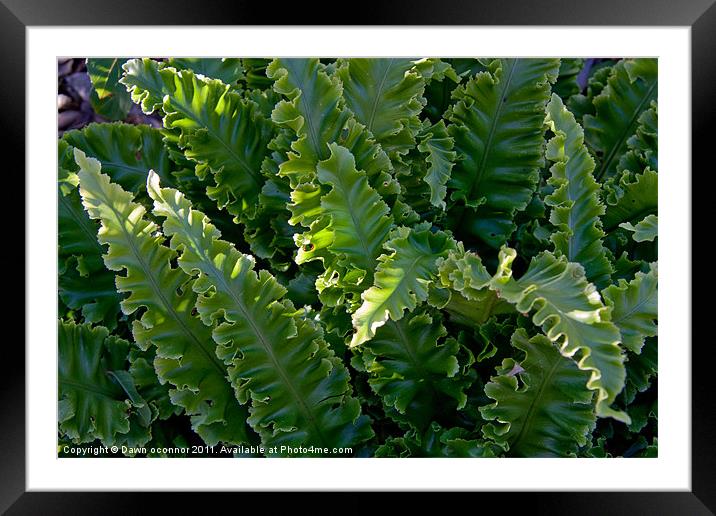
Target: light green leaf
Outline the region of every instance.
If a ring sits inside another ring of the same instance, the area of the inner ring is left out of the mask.
[[[354,347],[372,338],[375,334],[376,329],[383,325],[389,318],[396,321],[402,318],[405,310],[412,311],[418,303],[426,300],[429,286],[435,278],[437,270],[436,260],[455,247],[454,241],[445,233],[439,231],[435,233],[431,232],[430,225],[426,223],[413,228],[399,227],[393,230],[384,246],[391,253],[381,255],[375,276],[374,285],[362,293],[363,304],[353,315],[352,319],[355,332],[349,346]]]
[[[627,141],[636,131],[641,114],[650,107],[650,102],[658,97],[658,66],[656,58],[641,58],[637,59],[622,60],[613,67],[606,86],[593,101],[596,111],[595,115],[584,115],[585,132],[587,143],[599,154],[599,165],[595,174],[597,182],[616,174],[618,162],[627,150]]]
[[[621,333],[623,346],[634,353],[640,353],[646,337],[652,337],[657,335],[658,301],[657,289],[658,285],[657,264],[652,264],[649,273],[637,272],[633,280],[628,282],[623,279],[619,280],[618,284],[611,285],[602,291],[606,304],[611,308],[611,320],[619,329]]]
[[[544,164],[544,126],[545,106],[550,96],[550,84],[556,80],[559,64],[559,59],[504,59],[492,61],[488,71],[478,73],[463,86],[458,87],[453,93],[458,102],[449,109],[445,116],[451,123],[448,133],[454,138],[458,159],[447,187],[452,190],[451,199],[460,202],[450,213],[454,226],[462,233],[477,237],[494,247],[501,245],[516,228],[513,221],[515,212],[524,209],[531,199],[538,181],[538,171]]]
[[[261,115],[256,104],[243,98],[219,80],[201,79],[188,70],[177,71],[149,59],[127,61],[124,67],[126,73],[122,81],[131,93],[133,100],[141,105],[145,112],[151,112],[161,106],[165,113],[164,124],[166,128],[180,131],[179,146],[185,148],[184,153],[186,157],[198,163],[197,174],[202,175],[201,167],[207,167],[213,174],[216,185],[207,186],[207,195],[233,215],[253,214],[256,208],[259,193],[265,180],[261,174],[261,165],[269,150],[266,146],[273,136],[273,125]]]
[[[556,252],[565,256],[568,261],[579,263],[584,267],[588,280],[602,287],[609,281],[612,269],[606,254],[602,239],[604,235],[600,218],[606,210],[599,199],[599,187],[592,175],[595,165],[584,144],[584,136],[581,128],[557,95],[553,94],[547,109],[546,123],[555,135],[547,144],[546,155],[547,159],[555,163],[550,169],[551,176],[548,182],[554,189],[553,193],[545,198],[545,203],[552,208],[550,220],[558,229],[551,237]]]
[[[132,106],[132,100],[126,90],[119,82],[123,72],[122,65],[127,58],[88,58],[86,64],[89,77],[92,84],[92,89],[90,95],[90,103],[96,113],[110,120],[122,120],[126,118]]]
[[[511,345],[525,354],[524,360],[505,359],[497,369],[498,376],[493,377],[485,387],[485,393],[496,402],[479,408],[484,418],[495,422],[487,423],[482,430],[485,437],[505,446],[509,451],[508,456],[525,457],[553,457],[576,456],[579,447],[587,444],[589,433],[597,426],[592,407],[593,392],[587,389],[588,373],[579,369],[574,361],[562,355],[549,339],[539,334],[530,339],[525,329],[518,329],[513,335]]]
[[[596,414],[601,417],[612,417],[620,421],[628,422],[628,416],[610,407],[618,393],[623,389],[625,378],[624,357],[619,346],[620,337],[618,329],[608,318],[608,308],[604,306],[595,287],[586,281],[583,269],[580,265],[568,262],[563,258],[556,258],[546,251],[533,258],[526,273],[518,281],[512,278],[511,264],[517,254],[512,249],[501,250],[500,264],[496,275],[491,284],[501,297],[515,304],[518,310],[524,313],[535,310],[532,320],[534,324],[541,327],[549,339],[558,343],[559,350],[564,355],[570,357],[578,353],[578,367],[591,373],[587,386],[597,392]]]
[[[368,281],[372,281],[372,272],[375,268],[385,240],[392,225],[392,219],[389,215],[389,208],[380,197],[369,185],[365,173],[356,169],[354,157],[347,149],[336,144],[329,145],[331,154],[329,159],[319,162],[317,168],[317,177],[320,182],[331,187],[330,191],[321,197],[321,210],[331,218],[330,229],[333,233],[333,242],[327,247],[330,251],[366,273]]]
[[[425,87],[425,80],[416,68],[416,61],[411,59],[385,58],[352,58],[339,61],[337,75],[343,83],[343,94],[347,107],[354,113],[357,120],[364,124],[380,145],[389,153],[405,154],[415,143],[415,131],[420,128],[419,116],[425,102],[422,97]]]
[[[222,442],[241,444],[251,441],[252,437],[246,423],[247,412],[234,397],[225,366],[216,356],[216,345],[212,339],[210,330],[192,312],[197,297],[191,288],[191,278],[170,264],[176,253],[161,244],[165,238],[157,232],[158,227],[144,217],[146,209],[132,201],[132,195],[109,181],[109,177],[101,172],[100,162],[75,149],[75,158],[79,166],[80,192],[83,204],[90,217],[101,222],[98,238],[100,244],[110,246],[104,257],[105,264],[111,271],[126,271],[125,275],[116,275],[117,291],[130,294],[121,303],[122,311],[128,315],[144,308],[142,317],[134,322],[132,329],[135,342],[144,349],[156,346],[155,370],[160,379],[173,385],[170,396],[173,403],[182,407],[191,418],[194,431],[210,445]]]
[[[231,244],[220,239],[220,233],[201,212],[193,211],[190,203],[179,191],[160,188],[158,177],[151,174],[147,188],[155,203],[154,214],[166,217],[163,226],[173,248],[180,252],[179,265],[186,273],[197,277],[192,287],[199,295],[195,304],[203,321],[213,326],[213,338],[218,343],[217,354],[229,368],[229,375],[239,400],[251,400],[249,423],[259,432],[266,446],[299,445],[329,448],[355,446],[373,435],[368,418],[362,415],[358,400],[352,397],[348,371],[325,343],[322,328],[310,319],[300,317],[290,301],[283,299],[286,290],[266,271],[254,271],[254,258],[241,253]],[[279,449],[275,455],[287,454]]]
[[[491,277],[478,256],[460,249],[439,262],[441,283],[445,286],[476,297],[481,289],[489,288],[497,293],[499,298],[514,304],[518,311],[525,315],[534,310],[532,322],[543,330],[550,340],[557,343],[560,351],[566,357],[576,357],[578,368],[592,373],[586,387],[597,392],[596,414],[601,417],[612,417],[620,421],[628,422],[628,415],[609,407],[623,388],[625,380],[624,357],[619,345],[620,337],[619,330],[609,319],[609,308],[603,305],[600,297],[594,286],[586,281],[583,268],[578,264],[567,262],[564,257],[556,257],[547,251],[533,257],[526,272],[519,280],[513,279],[511,265],[517,255],[513,249],[503,247],[500,252],[497,273]]]
[[[658,219],[656,215],[650,214],[640,221],[635,225],[633,225],[629,222],[619,224],[619,226],[633,233],[632,238],[637,242],[642,242],[647,241],[652,242],[658,235]]]
[[[298,138],[291,146],[293,150],[289,155],[289,160],[281,164],[279,173],[290,178],[292,186],[312,180],[315,174],[315,167],[318,161],[328,159],[330,155],[327,143],[336,142],[347,121],[351,116],[350,112],[344,108],[341,83],[337,78],[329,76],[321,67],[318,59],[294,59],[280,58],[274,60],[267,69],[267,76],[275,81],[274,90],[288,99],[277,104],[272,115],[272,120],[279,125],[291,128]]]

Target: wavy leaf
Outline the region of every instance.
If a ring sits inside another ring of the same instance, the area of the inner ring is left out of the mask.
[[[196,74],[200,74],[208,78],[217,79],[226,84],[235,85],[240,80],[244,79],[244,73],[240,58],[190,58],[168,58],[168,65],[178,69],[183,69],[190,70]]]
[[[454,248],[454,243],[450,236],[440,231],[432,234],[429,224],[422,224],[413,228],[399,227],[393,230],[384,246],[391,253],[380,256],[373,286],[360,295],[364,302],[353,315],[352,319],[355,332],[349,346],[354,347],[372,338],[376,330],[390,318],[394,321],[401,319],[405,310],[412,311],[418,303],[427,300],[428,287],[435,278],[437,270],[436,260]]]
[[[580,369],[591,372],[591,376],[587,384],[588,388],[597,391],[596,414],[601,417],[609,417],[628,422],[628,415],[609,407],[624,386],[625,376],[623,355],[619,345],[620,335],[616,326],[609,321],[609,308],[604,306],[598,293],[585,277],[583,268],[578,264],[567,262],[563,256],[558,258],[546,251],[532,258],[525,274],[518,281],[512,278],[511,265],[517,255],[513,249],[503,247],[500,252],[497,273],[491,277],[478,256],[473,253],[454,252],[438,263],[442,285],[464,292],[474,292],[474,297],[480,289],[489,288],[495,291],[499,297],[515,305],[518,311],[526,315],[534,309],[533,323],[542,329],[550,340],[557,343],[560,351],[566,358],[575,356]]]
[[[212,339],[210,330],[192,312],[197,297],[191,289],[191,278],[169,264],[176,254],[162,244],[164,237],[157,233],[157,225],[146,220],[144,207],[133,202],[132,195],[109,181],[109,177],[101,172],[100,162],[75,149],[75,158],[79,166],[80,192],[83,204],[91,219],[102,221],[98,237],[99,243],[110,246],[104,257],[105,264],[111,271],[126,271],[125,276],[117,275],[116,282],[118,292],[130,294],[121,303],[122,311],[128,315],[143,309],[142,317],[134,322],[132,329],[135,341],[142,348],[156,347],[155,369],[160,379],[173,385],[170,396],[173,403],[183,407],[192,420],[192,428],[207,444],[248,442],[253,438],[245,422],[247,415],[245,409],[239,405],[226,378],[226,368],[216,356],[216,345]]]
[[[619,161],[627,150],[627,140],[635,133],[640,115],[650,107],[651,101],[657,98],[658,88],[658,67],[656,58],[622,60],[614,66],[606,86],[593,101],[597,114],[584,116],[584,124],[586,141],[599,155],[599,165],[594,175],[598,182],[615,174]]]
[[[592,406],[593,392],[587,389],[586,385],[590,375],[578,368],[575,362],[561,354],[548,338],[538,334],[530,339],[525,329],[519,329],[512,335],[511,345],[525,354],[524,360],[505,359],[497,369],[497,374],[485,387],[485,393],[496,402],[480,408],[480,412],[488,420],[495,421],[485,425],[482,430],[485,437],[507,447],[510,456],[525,457],[553,457],[576,456],[579,447],[587,444],[589,434],[596,424]]]
[[[445,327],[425,312],[410,314],[397,322],[389,321],[378,329],[374,338],[364,344],[360,355],[366,370],[370,375],[369,384],[391,411],[397,411],[395,420],[406,421],[416,428],[422,430],[439,414],[462,408],[467,400],[464,390],[474,379],[464,373],[470,363],[459,359],[460,345],[455,339],[445,338],[447,334]]]
[[[132,108],[132,101],[126,89],[118,82],[122,75],[122,65],[127,58],[88,58],[86,62],[87,70],[92,86],[90,94],[90,102],[95,113],[111,120],[122,120],[126,118]]]
[[[317,173],[318,180],[323,184],[331,186],[331,190],[321,198],[321,208],[331,219],[330,229],[333,233],[333,241],[327,248],[366,273],[370,281],[384,242],[392,225],[392,219],[389,215],[389,208],[375,191],[369,186],[366,175],[361,171],[357,170],[353,156],[347,149],[336,144],[330,144],[330,159],[318,162]]]
[[[656,101],[652,101],[649,108],[641,114],[638,120],[638,124],[634,135],[627,140],[627,148],[629,149],[620,159],[617,168],[619,172],[626,170],[636,173],[641,172],[647,168],[658,172],[658,107]]]
[[[165,67],[150,59],[128,61],[124,66],[126,76],[121,80],[132,94],[132,99],[141,105],[143,110],[148,113],[161,106],[165,113],[164,127],[180,131],[179,146],[185,148],[184,153],[186,157],[198,163],[197,174],[202,175],[201,167],[207,167],[213,174],[216,185],[207,187],[207,195],[233,215],[252,214],[256,208],[259,193],[265,181],[260,171],[262,162],[269,152],[267,145],[273,136],[273,125],[261,115],[256,104],[245,100],[228,86],[217,80],[201,79],[188,70],[178,72],[170,67]]]
[[[153,175],[149,177],[148,189],[155,202],[154,214],[166,218],[163,226],[173,248],[180,252],[179,265],[188,275],[198,275],[193,288],[199,294],[196,305],[203,322],[213,325],[213,336],[218,344],[217,354],[229,368],[229,374],[238,398],[243,401],[251,400],[249,423],[260,433],[265,446],[292,445],[319,446],[324,448],[351,447],[371,437],[372,433],[368,418],[360,415],[360,404],[351,394],[348,371],[324,342],[322,328],[312,321],[299,316],[290,301],[282,299],[286,291],[267,271],[254,272],[254,259],[240,253],[229,243],[220,239],[220,234],[202,213],[192,210],[190,202],[178,191],[160,188],[158,177]]]
[[[612,268],[605,251],[602,240],[604,234],[602,230],[600,217],[604,214],[605,209],[598,196],[600,189],[592,175],[595,165],[584,144],[584,136],[581,128],[557,95],[553,94],[547,108],[546,123],[555,135],[547,144],[546,158],[555,163],[550,169],[551,176],[548,182],[554,189],[553,193],[545,198],[545,203],[552,208],[549,221],[560,230],[550,236],[556,252],[565,256],[568,261],[579,263],[584,267],[588,280],[602,287],[609,281]]]
[[[602,303],[598,293],[586,280],[581,266],[553,256],[545,252],[533,258],[527,271],[519,280],[512,280],[510,266],[516,254],[509,249],[501,252],[501,262],[493,285],[501,297],[515,304],[520,312],[536,310],[532,319],[535,325],[540,326],[550,340],[557,342],[561,353],[570,357],[579,352],[578,367],[591,373],[587,386],[598,392],[596,410],[597,415],[628,422],[628,416],[609,407],[624,385],[625,374],[623,362],[624,358],[619,346],[620,337],[617,327],[608,320],[608,309]]]
[[[637,272],[633,280],[629,282],[622,279],[616,285],[611,285],[602,291],[607,306],[611,307],[611,320],[619,329],[621,333],[623,346],[636,354],[640,353],[645,337],[652,337],[657,335],[657,328],[656,321],[658,317],[657,292],[658,280],[656,264],[652,264],[648,273]]]
[[[550,84],[556,80],[559,64],[559,59],[503,59],[492,61],[488,71],[478,73],[465,85],[457,88],[453,95],[458,101],[444,116],[450,121],[449,134],[455,139],[455,149],[460,157],[453,170],[448,186],[452,190],[451,199],[460,203],[451,213],[456,228],[462,232],[479,238],[495,248],[503,243],[515,229],[513,221],[515,212],[524,209],[531,199],[538,181],[538,170],[544,165],[544,124],[545,106],[550,96]]]
[[[127,434],[130,430],[130,415],[147,407],[144,400],[137,395],[132,384],[127,386],[135,394],[131,398],[115,378],[115,374],[126,371],[126,362],[130,343],[115,336],[110,336],[108,330],[101,326],[93,327],[88,324],[78,325],[72,322],[58,321],[58,368],[59,426],[62,433],[76,443],[87,443],[99,438],[105,446],[115,443],[120,434]]]
[[[416,60],[392,58],[352,58],[338,61],[337,75],[343,83],[343,96],[347,106],[355,115],[356,119],[366,126],[379,144],[389,153],[405,154],[415,143],[415,131],[420,128],[419,116],[425,102],[422,97],[425,87],[425,80],[415,68]]]
[[[619,226],[633,233],[632,238],[637,242],[643,242],[647,241],[652,242],[658,235],[658,219],[656,215],[648,215],[634,226],[628,222],[619,224]]]
[[[604,227],[607,232],[614,231],[621,223],[637,223],[649,215],[656,215],[658,208],[658,173],[647,169],[643,174],[638,174],[631,180],[631,174],[624,173],[615,185],[618,189],[616,194],[607,194],[607,208],[603,219]]]
[[[478,438],[469,431],[461,427],[455,427],[447,429],[442,428],[440,424],[434,422],[423,432],[409,431],[402,437],[390,438],[375,451],[375,457],[391,457],[395,458],[418,457],[479,458],[495,458],[500,449],[491,442]]]
[[[121,298],[114,288],[114,275],[106,269],[102,260],[104,249],[95,238],[100,225],[90,220],[83,208],[77,186],[78,180],[76,174],[61,167],[65,166],[75,168],[64,160],[70,149],[65,141],[59,139],[58,148],[60,167],[58,171],[60,181],[58,187],[58,293],[61,300],[68,308],[81,311],[85,322],[102,324],[112,331],[117,325],[117,316],[120,310],[119,303]]]
[[[444,199],[447,191],[446,184],[450,178],[451,173],[457,155],[454,149],[454,140],[449,135],[443,120],[439,122],[420,134],[417,149],[421,152],[427,154],[425,159],[429,165],[424,180],[430,188],[430,201],[432,205],[444,209],[445,205]]]
[[[124,189],[138,193],[144,191],[148,172],[151,168],[169,184],[175,184],[176,180],[171,172],[176,168],[169,157],[169,151],[164,144],[161,131],[146,125],[133,125],[121,123],[93,123],[79,130],[68,131],[63,134],[62,140],[71,146],[100,161],[103,172],[109,175],[113,181],[121,185]]]
[[[267,76],[275,81],[274,90],[288,99],[278,103],[273,111],[272,120],[279,125],[291,128],[299,138],[290,145],[294,152],[289,154],[289,159],[281,164],[279,173],[290,178],[292,186],[312,180],[315,174],[315,167],[318,161],[328,159],[330,155],[327,143],[336,142],[347,121],[352,116],[344,107],[341,82],[336,78],[329,76],[320,66],[319,59],[288,59],[280,58],[275,60],[267,67]]]

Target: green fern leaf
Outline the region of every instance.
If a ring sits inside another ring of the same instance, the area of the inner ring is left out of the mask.
[[[90,101],[94,112],[110,120],[122,120],[126,118],[132,108],[132,101],[126,89],[118,82],[122,75],[122,64],[127,60],[120,58],[88,58],[86,64],[89,77],[92,84],[92,89],[90,93]]]
[[[482,431],[485,437],[505,446],[509,451],[509,456],[524,457],[552,457],[575,456],[579,447],[587,444],[589,433],[594,429],[596,422],[592,407],[593,392],[585,388],[590,377],[588,373],[579,369],[574,361],[562,355],[549,339],[539,334],[530,339],[524,329],[519,329],[512,335],[511,345],[525,354],[524,360],[505,359],[497,369],[497,374],[485,387],[485,393],[496,403],[481,407],[480,411],[485,419],[495,421],[484,425]]]
[[[331,218],[330,230],[334,233],[333,242],[327,247],[330,251],[343,258],[352,265],[364,271],[371,280],[379,256],[392,224],[392,217],[388,216],[389,208],[380,197],[369,185],[365,173],[356,169],[354,157],[347,149],[332,143],[329,147],[331,155],[328,159],[318,163],[317,178],[322,184],[330,186],[331,190],[321,198],[321,211]]]
[[[292,186],[312,180],[314,176],[316,162],[330,158],[328,143],[336,142],[347,121],[352,115],[343,106],[341,83],[337,78],[329,76],[321,67],[318,59],[288,59],[280,58],[273,61],[267,68],[267,76],[275,80],[274,90],[288,99],[277,104],[272,115],[272,120],[279,125],[291,128],[299,138],[291,145],[293,150],[288,160],[280,165],[280,174],[290,177]]]
[[[175,184],[176,180],[172,173],[176,167],[170,159],[169,150],[164,143],[161,131],[146,125],[133,125],[121,123],[113,123],[101,124],[93,123],[79,130],[69,131],[63,134],[62,140],[71,146],[100,161],[103,172],[109,175],[113,181],[121,185],[124,189],[139,193],[145,190],[148,171],[152,169],[169,184]]]
[[[443,120],[441,120],[419,135],[417,149],[421,152],[427,154],[426,160],[429,165],[424,180],[430,188],[430,202],[434,207],[445,208],[444,200],[447,190],[445,186],[450,177],[457,155],[454,149],[454,140],[449,135]]]
[[[125,74],[122,82],[132,94],[132,98],[148,113],[160,107],[165,111],[164,126],[180,132],[179,145],[185,148],[184,153],[186,157],[198,163],[197,175],[202,175],[201,167],[207,167],[213,173],[215,184],[207,187],[207,195],[233,215],[253,214],[264,179],[261,173],[261,165],[268,152],[267,144],[273,137],[273,125],[261,115],[256,104],[245,100],[221,81],[208,79],[200,79],[189,70],[177,71],[149,59],[128,61],[124,66]]]
[[[531,199],[538,181],[538,171],[544,164],[544,126],[545,106],[550,96],[550,84],[556,80],[559,64],[559,59],[504,59],[492,61],[488,71],[481,72],[452,93],[458,102],[444,115],[452,123],[448,129],[455,142],[455,148],[460,158],[453,169],[448,186],[452,191],[451,198],[462,203],[451,210],[454,227],[495,247],[501,245],[516,228],[513,221],[515,212],[524,209]]]
[[[549,221],[560,230],[552,234],[551,238],[557,252],[565,256],[568,261],[579,263],[584,267],[588,280],[599,286],[604,286],[609,280],[612,270],[602,240],[604,233],[601,228],[600,216],[604,214],[605,210],[598,197],[600,188],[592,176],[595,164],[583,143],[583,131],[557,95],[553,94],[547,109],[546,123],[555,135],[548,143],[546,153],[547,159],[555,163],[550,169],[551,175],[548,183],[555,188],[553,193],[545,198],[545,203],[553,208]]]
[[[145,310],[141,318],[134,321],[132,330],[135,341],[145,350],[153,344],[156,348],[155,369],[161,381],[171,383],[174,387],[170,394],[173,403],[183,407],[192,420],[192,429],[209,444],[220,442],[245,443],[253,439],[246,422],[247,411],[239,405],[226,378],[226,368],[216,356],[216,345],[212,339],[210,330],[192,312],[197,297],[191,289],[191,278],[169,264],[176,254],[162,244],[163,236],[157,234],[157,226],[144,217],[145,209],[132,201],[132,195],[109,181],[109,177],[101,172],[100,162],[75,149],[75,158],[79,166],[80,192],[84,206],[91,218],[102,221],[97,240],[102,244],[110,246],[104,257],[106,267],[113,271],[126,271],[126,275],[116,277],[117,291],[130,294],[120,305],[127,316],[141,309]]]
[[[225,84],[232,85],[236,85],[238,81],[244,79],[244,73],[240,58],[169,58],[168,62],[169,66],[179,69],[191,70],[194,74],[200,74],[208,78],[217,79]]]
[[[629,222],[619,224],[619,226],[633,233],[632,238],[637,242],[654,241],[658,234],[658,217],[655,215],[648,215],[635,225],[634,225]]]
[[[438,262],[441,284],[476,298],[480,289],[489,288],[497,293],[499,298],[514,304],[518,311],[526,315],[534,309],[533,323],[542,328],[549,339],[558,343],[560,352],[568,358],[578,354],[577,364],[580,369],[591,372],[591,376],[587,384],[588,388],[598,392],[596,410],[599,417],[612,417],[620,421],[628,421],[628,415],[609,407],[623,387],[625,379],[624,358],[619,345],[620,335],[616,326],[609,321],[609,308],[604,306],[594,286],[587,282],[581,265],[569,262],[563,257],[558,258],[547,252],[540,253],[532,259],[525,274],[518,281],[512,278],[511,265],[517,255],[513,249],[503,247],[500,252],[498,269],[494,276],[490,276],[479,257],[473,253],[454,252]]]
[[[265,446],[300,445],[328,448],[355,446],[373,435],[368,418],[360,415],[360,403],[351,396],[348,371],[324,342],[322,329],[312,321],[299,316],[290,301],[282,299],[286,291],[267,271],[254,272],[254,259],[240,253],[229,243],[220,239],[220,234],[202,213],[192,210],[190,202],[176,190],[160,188],[158,177],[151,174],[147,188],[155,202],[154,214],[166,217],[163,226],[172,247],[180,252],[179,265],[187,274],[198,275],[193,287],[199,295],[196,305],[203,322],[213,325],[213,336],[218,344],[217,354],[229,367],[230,377],[238,398],[243,401],[251,400],[249,423],[260,433]],[[276,454],[286,454],[279,448]]]
[[[130,432],[130,418],[132,414],[147,408],[145,402],[137,393],[131,381],[125,384],[127,391],[117,379],[118,374],[125,373],[129,345],[127,341],[111,335],[103,326],[93,327],[88,324],[78,325],[72,322],[58,321],[58,365],[59,423],[61,432],[76,443],[87,443],[99,438],[105,446],[114,444],[121,435]],[[150,440],[145,427],[145,442]]]
[[[435,320],[427,313],[414,313],[396,322],[390,321],[378,329],[374,338],[364,344],[360,355],[366,370],[370,375],[369,384],[391,411],[397,411],[397,421],[406,421],[416,428],[422,430],[431,422],[438,413],[442,413],[450,408],[460,410],[468,399],[463,391],[472,383],[471,375],[463,374],[471,362],[459,359],[460,345],[454,338],[445,339],[447,332],[442,324]]]
[[[650,107],[651,101],[657,98],[658,88],[657,59],[642,59],[622,60],[614,66],[606,86],[593,101],[596,111],[596,115],[584,115],[584,122],[586,142],[599,154],[599,163],[595,175],[597,182],[616,174],[618,162],[627,150],[627,141],[636,132],[640,115]]]
[[[343,97],[348,108],[354,113],[357,120],[364,124],[380,145],[389,153],[405,154],[415,143],[415,131],[420,128],[419,116],[425,102],[422,97],[425,87],[425,80],[417,70],[415,60],[392,58],[353,58],[339,61],[337,75],[343,83]]]
[[[380,256],[373,286],[362,293],[363,303],[353,315],[352,319],[355,332],[349,346],[354,347],[372,338],[376,330],[390,318],[394,321],[401,319],[405,310],[412,311],[418,303],[427,300],[428,287],[435,278],[437,271],[436,261],[454,247],[454,242],[450,236],[442,232],[431,233],[430,225],[426,223],[413,228],[399,227],[393,230],[384,246],[391,253]]]
[[[652,337],[657,335],[657,328],[656,321],[658,317],[657,292],[658,281],[656,264],[652,264],[648,273],[637,272],[633,280],[629,282],[622,279],[616,285],[611,285],[602,291],[607,306],[611,307],[611,320],[619,329],[621,333],[623,346],[634,353],[640,353],[646,337]]]

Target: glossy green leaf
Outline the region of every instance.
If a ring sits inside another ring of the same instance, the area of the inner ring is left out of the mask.
[[[653,215],[648,215],[643,219],[634,225],[629,222],[619,224],[619,226],[633,233],[632,238],[637,242],[643,242],[647,241],[651,242],[655,240],[658,234],[658,216],[651,214]]]
[[[585,115],[584,122],[586,141],[599,154],[599,163],[595,173],[596,180],[600,181],[615,174],[619,161],[627,150],[627,140],[635,134],[641,114],[650,107],[651,101],[657,98],[658,88],[657,58],[640,58],[619,61],[613,68],[606,86],[593,101],[596,111],[596,115]]]
[[[415,68],[415,60],[394,58],[353,58],[341,60],[336,73],[343,85],[343,96],[347,106],[355,115],[356,119],[364,125],[387,152],[392,153],[405,154],[415,143],[415,131],[420,128],[419,115],[425,102],[422,96],[425,86],[425,80]]]
[[[378,329],[374,338],[364,344],[360,351],[366,370],[370,375],[369,384],[382,399],[386,406],[397,411],[397,420],[407,421],[417,429],[424,429],[438,413],[462,408],[467,400],[464,390],[472,381],[469,375],[464,374],[465,363],[461,364],[459,360],[460,344],[454,339],[446,338],[447,332],[443,325],[424,312],[416,312],[396,322],[389,321]]]
[[[108,330],[102,326],[93,327],[88,324],[77,325],[71,322],[58,321],[58,373],[59,419],[60,431],[74,442],[79,443],[91,442],[98,438],[106,446],[114,444],[118,434],[127,434],[130,429],[130,415],[144,407],[146,402],[137,395],[132,399],[113,376],[117,366],[125,368],[130,343],[109,334]],[[135,388],[130,384],[129,389]]]
[[[533,310],[532,322],[543,330],[549,339],[558,344],[558,348],[564,356],[571,357],[576,355],[579,368],[591,373],[587,388],[597,391],[596,414],[601,417],[612,417],[621,421],[628,421],[628,416],[610,406],[623,387],[625,382],[624,357],[619,345],[620,337],[619,330],[609,319],[609,308],[604,305],[595,287],[586,280],[583,268],[578,264],[567,262],[564,257],[556,257],[548,252],[540,253],[532,259],[526,272],[518,280],[512,279],[512,264],[517,254],[513,249],[504,248],[500,251],[498,268],[495,276],[490,276],[479,257],[472,253],[454,252],[438,263],[441,282],[444,286],[463,292],[474,292],[474,297],[480,289],[489,288],[497,293],[499,298],[514,304],[518,311],[526,315]]]
[[[389,319],[396,321],[402,318],[405,310],[412,311],[418,303],[427,300],[428,287],[435,278],[437,271],[436,261],[454,247],[454,241],[444,232],[431,233],[429,224],[422,224],[413,228],[399,227],[393,230],[384,246],[389,253],[380,256],[373,286],[362,293],[363,303],[353,315],[352,319],[355,330],[350,345],[354,347],[370,339],[375,335],[375,331]]]
[[[92,89],[90,95],[90,101],[94,112],[110,120],[122,120],[126,118],[132,108],[132,100],[124,87],[119,82],[123,72],[122,66],[126,59],[120,58],[88,58],[86,64],[89,77],[92,84]]]
[[[212,172],[215,184],[207,187],[208,196],[233,215],[251,214],[255,211],[259,193],[264,182],[260,167],[268,152],[267,145],[273,136],[273,125],[261,115],[256,104],[245,100],[221,81],[199,78],[189,70],[177,71],[149,59],[131,60],[124,65],[126,74],[122,81],[131,93],[134,101],[140,104],[145,112],[151,112],[161,106],[165,114],[163,126],[180,132],[179,145],[184,148],[184,155],[198,164],[197,173],[204,166]]]
[[[236,58],[197,58],[188,57],[184,58],[169,58],[168,64],[177,69],[183,69],[190,70],[196,74],[200,74],[208,78],[217,79],[226,84],[234,85],[240,80],[244,78],[243,68],[240,59]]]
[[[444,116],[450,121],[449,132],[454,139],[459,159],[454,168],[448,186],[451,191],[451,199],[459,203],[453,210],[454,224],[463,233],[476,237],[494,247],[501,245],[515,229],[514,214],[527,206],[537,185],[538,171],[544,164],[544,127],[545,107],[550,95],[550,84],[556,80],[559,64],[559,59],[503,59],[492,61],[488,71],[478,73],[465,85],[457,88],[453,95],[458,101]]]
[[[172,247],[180,253],[178,264],[186,273],[197,277],[192,287],[198,294],[196,307],[203,321],[212,326],[218,356],[229,368],[229,376],[240,401],[251,401],[249,423],[262,436],[262,441],[267,447],[284,445],[328,448],[353,446],[373,436],[369,421],[361,412],[359,401],[351,396],[348,371],[324,342],[322,328],[313,321],[299,317],[290,301],[283,299],[286,291],[267,271],[254,271],[254,259],[237,251],[233,245],[220,239],[220,233],[201,212],[193,211],[190,203],[179,191],[160,188],[158,177],[151,174],[147,188],[155,202],[154,214],[165,218],[163,226]],[[279,448],[274,454],[283,455],[289,453]]]
[[[657,265],[652,263],[649,273],[637,272],[633,280],[629,282],[622,279],[616,284],[611,285],[602,292],[606,303],[611,309],[611,320],[619,329],[621,333],[623,346],[634,353],[640,353],[645,337],[652,337],[657,335],[658,298],[657,291],[658,282]]]
[[[552,208],[549,221],[559,229],[551,237],[556,252],[566,257],[568,261],[579,263],[584,267],[588,280],[599,286],[604,286],[609,280],[612,270],[611,264],[607,258],[602,240],[604,233],[601,226],[601,217],[606,211],[598,196],[600,188],[592,176],[595,165],[585,146],[583,131],[557,95],[553,94],[547,109],[546,123],[555,135],[548,143],[546,151],[546,158],[555,163],[550,169],[551,176],[548,183],[554,188],[554,192],[545,198],[545,203]]]
[[[486,394],[496,402],[480,408],[480,412],[488,420],[494,421],[484,426],[482,431],[486,437],[506,446],[510,456],[523,457],[549,457],[576,456],[579,446],[584,446],[596,422],[592,407],[593,392],[585,388],[590,375],[579,369],[574,361],[562,355],[549,339],[539,334],[530,339],[526,331],[520,328],[513,334],[511,345],[522,352],[525,358],[521,360],[505,359],[497,369],[497,374],[485,387]]]
[[[451,172],[456,159],[456,155],[453,138],[449,136],[444,121],[441,120],[419,135],[417,149],[427,155],[425,159],[429,165],[424,180],[430,188],[430,201],[433,206],[445,209],[446,184],[450,178]]]
[[[161,244],[165,238],[157,232],[157,226],[145,218],[145,208],[133,202],[132,195],[110,181],[108,176],[102,173],[99,161],[86,157],[82,151],[75,149],[75,158],[79,166],[80,192],[83,204],[90,217],[101,222],[98,238],[100,243],[109,247],[104,259],[106,267],[113,271],[126,273],[116,277],[117,291],[130,294],[121,303],[122,311],[128,315],[143,309],[142,317],[135,320],[132,328],[134,340],[143,350],[155,345],[156,351],[154,366],[158,377],[174,386],[170,394],[173,403],[182,407],[191,418],[194,431],[208,444],[249,442],[252,438],[246,423],[246,410],[240,406],[226,377],[228,371],[216,355],[216,345],[211,336],[211,331],[192,312],[197,297],[191,288],[191,278],[170,263],[177,254]]]

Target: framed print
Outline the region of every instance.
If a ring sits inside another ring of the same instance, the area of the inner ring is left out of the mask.
[[[714,463],[707,348],[692,338],[692,159],[705,153],[714,106],[708,91],[716,70],[711,60],[716,9],[704,0],[673,9],[644,2],[622,6],[513,3],[517,13],[447,2],[431,17],[429,2],[403,10],[393,3],[377,21],[358,15],[346,25],[324,18],[279,21],[269,8],[132,2],[120,8],[5,1],[2,12],[8,152],[24,158],[26,348],[10,350],[5,403],[8,422],[2,436],[3,508],[17,514],[51,511],[132,513],[143,491],[295,491],[480,491],[479,496],[509,491],[549,512],[635,511],[713,513]],[[191,510],[179,496],[175,507]]]

